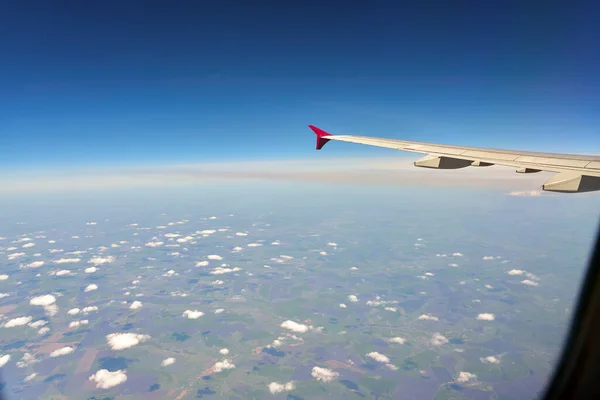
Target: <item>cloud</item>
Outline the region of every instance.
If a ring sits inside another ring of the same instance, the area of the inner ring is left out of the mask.
[[[486,260],[492,260],[496,257],[492,256],[485,256],[481,259]]]
[[[127,379],[126,373],[122,370],[112,371],[112,372],[105,369],[100,369],[96,373],[89,377],[89,381],[96,382],[96,388],[104,389],[108,389],[118,385],[124,383]]]
[[[219,314],[225,311],[224,309],[218,309],[214,311],[215,314]]]
[[[358,302],[359,300],[356,295],[349,295],[348,297],[349,301],[354,302]]]
[[[39,320],[32,322],[28,323],[28,327],[29,326],[33,328],[36,329],[45,325],[49,322],[48,321],[41,319],[43,320]]]
[[[73,308],[69,310],[66,312],[70,315],[77,315],[80,311],[80,309],[78,308]]]
[[[31,316],[27,316],[23,317],[19,317],[12,319],[11,319],[2,326],[6,328],[18,327],[23,326],[31,322],[32,318]]]
[[[94,266],[90,267],[89,267],[84,270],[85,273],[94,273],[98,271],[98,270],[99,269]]]
[[[447,338],[439,333],[434,333],[433,337],[432,335],[431,344],[434,345],[441,345],[446,344],[450,341]]]
[[[209,265],[209,261],[198,261],[200,262],[196,262],[196,267],[204,267]]]
[[[138,309],[142,307],[142,303],[139,301],[133,301],[129,308],[133,310]]]
[[[175,363],[176,359],[172,357],[164,359],[161,363],[161,367],[162,365],[163,367],[171,365]]]
[[[98,289],[98,286],[95,284],[91,284],[87,286],[84,290],[84,292],[88,292],[93,291]]]
[[[460,372],[458,378],[455,380],[460,383],[465,383],[469,381],[477,378],[478,377],[474,374],[467,372]]]
[[[36,245],[33,243],[27,243],[23,245],[22,248],[28,248],[33,247]]]
[[[341,308],[347,308],[347,307],[344,303],[340,303],[339,306]]]
[[[17,367],[20,368],[25,368],[28,366],[37,362],[34,355],[30,354],[32,353],[24,353],[21,360],[16,363]],[[0,367],[2,366],[1,364]]]
[[[250,243],[246,246],[249,247],[259,247],[264,246],[260,243]]]
[[[219,352],[220,354],[225,355],[229,354],[229,350],[226,348],[222,348],[224,349],[220,349]]]
[[[386,340],[390,343],[403,344],[407,341],[403,338],[399,337],[393,337]]]
[[[228,360],[226,358],[225,360],[218,362],[213,365],[212,370],[216,373],[222,372],[222,371],[235,368],[235,365]]]
[[[115,257],[111,256],[106,256],[108,257],[94,257],[87,262],[96,266],[97,266],[108,263],[112,263],[115,261]]]
[[[438,321],[439,319],[439,318],[430,314],[423,314],[418,317],[419,320],[423,320]]]
[[[451,267],[458,267],[458,264],[454,263],[449,263],[448,266]]]
[[[485,363],[498,364],[500,363],[500,360],[494,356],[486,356],[488,357],[484,357],[480,358],[481,361]]]
[[[7,354],[0,356],[0,368],[7,364],[7,362],[11,359],[11,355],[10,354]]]
[[[209,255],[206,257],[210,260],[222,260],[223,258],[223,257],[219,255],[216,255],[212,254],[214,255]]]
[[[57,357],[67,355],[73,352],[75,348],[71,347],[67,347],[69,346],[52,351],[49,356],[50,357],[52,358]]]
[[[55,303],[57,301],[56,300],[55,296],[48,294],[47,295],[43,295],[35,297],[30,300],[30,304],[32,305],[39,306],[47,306]]]
[[[376,361],[383,363],[387,363],[386,364],[390,362],[390,359],[386,356],[380,353],[376,352],[369,352],[371,353],[367,353],[366,356],[371,358],[375,360]]]
[[[153,241],[146,243],[145,246],[150,247],[158,247],[164,244],[164,242],[160,241]]]
[[[525,285],[532,286],[538,286],[538,283],[528,279],[524,280],[522,280],[521,283]]]
[[[24,268],[37,268],[41,267],[46,263],[43,261],[35,261],[25,265]]]
[[[38,333],[41,337],[42,336],[48,333],[49,331],[50,333],[50,328],[46,327],[41,328],[38,332]]]
[[[196,310],[185,310],[182,315],[183,317],[187,317],[189,319],[197,319],[205,315],[204,314],[204,313],[200,311]]]
[[[86,222],[86,225],[90,226],[95,225],[97,225],[97,223],[95,222]]]
[[[290,391],[295,389],[295,385],[293,381],[290,381],[290,382],[283,384],[276,382],[271,382],[268,386],[269,391],[273,394],[276,394],[281,393],[285,391]]]
[[[531,190],[527,191],[512,191],[508,193],[506,195],[513,196],[536,197],[539,196],[543,193],[542,192],[538,190]]]
[[[309,329],[307,325],[297,323],[291,320],[287,320],[282,323],[281,323],[280,327],[299,333],[304,333],[308,331]]]
[[[9,277],[9,275],[5,274],[0,274],[0,281],[3,281],[8,279]]]
[[[106,340],[112,350],[122,350],[133,347],[144,341],[151,339],[151,336],[143,334],[129,333],[115,333],[106,335]]]
[[[240,271],[241,269],[237,267],[232,268],[216,267],[209,273],[215,275],[219,275],[228,273]]]
[[[338,377],[339,377],[340,374],[330,369],[314,366],[311,372],[311,376],[317,380],[319,380],[323,382],[330,382]]]
[[[396,312],[397,310],[396,308],[392,307],[384,307],[384,310],[392,312]]]
[[[73,273],[69,270],[58,270],[60,271],[56,271],[55,274],[57,276],[63,276],[70,275]]]
[[[491,321],[495,320],[495,315],[491,313],[482,313],[477,316],[477,320]]]
[[[462,257],[463,255],[463,254],[459,252],[456,252],[452,253],[452,256],[458,257]]]
[[[235,235],[238,236],[247,236],[248,234],[249,233],[240,232],[236,232]]]
[[[81,310],[83,314],[87,314],[91,312],[98,311],[98,307],[96,306],[86,306]]]
[[[354,271],[359,269],[358,268],[354,266],[349,269]]]
[[[78,321],[73,321],[69,324],[69,328],[77,328],[81,326],[82,325],[88,325],[89,323],[89,321],[87,320],[80,320]]]
[[[82,260],[79,258],[62,258],[53,262],[57,263],[55,264],[75,263],[79,262]]]

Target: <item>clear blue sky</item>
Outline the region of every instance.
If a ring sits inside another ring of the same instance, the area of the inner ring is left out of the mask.
[[[314,136],[306,124],[314,124],[334,133],[350,133],[424,141],[535,150],[599,152],[600,144],[600,6],[583,7],[516,1],[413,2],[404,6],[400,2],[356,1],[327,6],[327,2],[235,1],[147,2],[118,1],[7,2],[0,15],[0,167],[47,167],[60,164],[153,163],[181,163],[224,160],[307,158],[329,156],[394,154],[389,151],[342,143],[329,144],[321,153],[314,152]]]

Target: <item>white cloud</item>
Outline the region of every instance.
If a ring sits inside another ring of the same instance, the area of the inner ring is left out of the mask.
[[[358,268],[354,266],[349,269],[354,271],[359,269]]]
[[[43,261],[35,261],[25,265],[24,267],[27,268],[38,268],[44,265],[46,263]]]
[[[176,238],[181,236],[180,234],[172,233],[166,233],[164,236],[167,238]]]
[[[56,271],[55,274],[57,276],[63,276],[70,275],[73,273],[69,270],[58,270],[60,271]]]
[[[224,281],[220,280],[216,280],[210,283],[213,285],[220,285],[224,284]]]
[[[197,319],[205,315],[204,314],[204,313],[200,311],[196,310],[185,310],[182,315],[183,317],[187,317],[189,319]]]
[[[249,247],[260,247],[263,245],[260,243],[250,243],[246,246]]]
[[[50,328],[46,327],[41,328],[38,332],[38,333],[41,337],[42,336],[48,333],[49,331],[50,333]]]
[[[88,292],[93,291],[98,289],[98,286],[95,284],[91,284],[87,286],[84,290],[84,292]]]
[[[69,328],[77,328],[81,326],[82,325],[88,325],[89,323],[89,321],[87,320],[80,320],[78,321],[73,321],[69,324]]]
[[[57,263],[55,264],[75,263],[79,262],[82,260],[79,258],[62,258],[53,262]]]
[[[50,357],[52,358],[70,354],[71,353],[75,350],[74,349],[73,347],[67,347],[69,346],[65,347],[52,351],[49,356]]]
[[[418,317],[419,320],[423,320],[438,321],[439,319],[438,317],[428,314],[423,314]]]
[[[35,297],[30,300],[30,304],[36,306],[47,306],[55,303],[57,301],[56,300],[55,296],[48,294],[47,295],[43,295]]]
[[[344,303],[340,303],[339,306],[341,308],[347,308],[347,307]]]
[[[435,276],[435,274],[430,272],[427,272],[423,275],[428,276]]]
[[[397,309],[393,307],[384,307],[384,310],[394,312],[398,311],[397,310]]]
[[[17,367],[20,368],[25,368],[30,365],[36,363],[37,361],[34,356],[30,353],[25,352],[27,353],[24,353],[21,360],[16,363]],[[0,367],[2,366],[1,364]]]
[[[528,279],[524,280],[522,280],[521,283],[525,285],[534,286],[538,286],[538,283]]]
[[[23,252],[18,252],[16,253],[12,253],[7,256],[9,260],[12,260],[23,256],[26,254]]]
[[[6,293],[0,293],[0,299],[2,299],[2,298],[10,296],[10,294]]]
[[[465,383],[469,381],[477,378],[478,377],[474,374],[467,372],[460,372],[458,377],[456,381],[460,383]]]
[[[402,344],[404,344],[406,340],[404,338],[398,337],[391,337],[393,338],[389,338],[387,341],[391,343]]]
[[[173,364],[174,362],[175,364],[176,359],[172,357],[164,359],[161,363],[161,366],[168,366]]]
[[[299,333],[303,333],[309,330],[308,326],[304,325],[305,324],[300,324],[291,320],[287,320],[282,323],[281,323],[280,327]]]
[[[431,342],[432,345],[441,345],[446,344],[450,341],[447,338],[439,333],[435,333],[432,337]]]
[[[96,306],[85,306],[81,311],[83,314],[87,314],[91,312],[98,311],[98,307]]]
[[[222,256],[218,255],[209,255],[206,257],[210,260],[222,260],[223,258]]]
[[[169,277],[174,275],[178,275],[174,270],[170,270],[168,271],[164,274],[162,275],[165,276]]]
[[[226,358],[225,360],[218,362],[213,365],[212,370],[216,373],[218,373],[228,369],[234,369],[235,365],[228,360]]]
[[[112,350],[122,350],[133,347],[144,341],[151,339],[151,336],[143,334],[129,333],[115,333],[106,335],[106,340]]]
[[[535,197],[539,196],[542,194],[541,191],[535,190],[532,190],[528,191],[512,191],[508,193],[507,194],[507,195],[512,196],[516,196]]]
[[[8,279],[9,277],[9,275],[5,274],[0,274],[0,281],[3,281]]]
[[[96,382],[96,388],[104,389],[108,389],[123,383],[128,379],[125,372],[121,370],[113,371],[112,372],[105,369],[100,369],[96,373],[89,377],[89,381]]]
[[[34,379],[37,375],[37,373],[33,373],[24,378],[24,382],[28,382]]]
[[[485,256],[481,259],[486,260],[493,260],[494,258],[494,256]]]
[[[33,247],[36,245],[33,243],[27,243],[23,245],[22,248],[28,248]]]
[[[209,262],[207,261],[199,261],[201,262],[196,262],[196,267],[204,267],[209,265]]]
[[[514,269],[513,269],[509,271],[508,270],[507,274],[512,275],[522,275],[526,272],[524,270]]]
[[[500,363],[500,360],[494,356],[486,356],[488,357],[484,357],[480,358],[481,361],[485,363],[498,364]]]
[[[248,234],[249,233],[240,232],[236,232],[236,234],[234,235],[239,236],[247,236]]]
[[[99,269],[94,266],[90,267],[89,267],[84,270],[85,273],[94,273],[98,271],[98,270]]]
[[[359,300],[356,295],[349,295],[348,297],[349,301],[354,302],[358,302]]]
[[[489,289],[493,289],[493,286],[488,284],[487,285],[486,283],[485,288]]]
[[[318,254],[325,256],[329,254],[325,251],[320,251],[320,253]]]
[[[367,353],[366,356],[371,358],[375,360],[376,361],[383,363],[389,363],[390,361],[390,359],[386,356],[380,353],[376,352],[369,352],[371,353]]]
[[[7,354],[0,356],[0,368],[7,364],[7,362],[11,359],[11,355],[10,354]]]
[[[108,263],[112,263],[115,261],[115,257],[111,256],[106,256],[108,257],[94,257],[87,262],[96,266],[97,266]]]
[[[32,322],[28,323],[28,327],[29,326],[33,328],[36,329],[45,325],[49,322],[48,321],[41,319],[43,320],[39,320]]]
[[[458,257],[462,257],[463,255],[463,254],[459,252],[454,252],[456,253],[452,253],[452,256]]]
[[[276,394],[281,393],[285,391],[290,391],[295,389],[295,385],[293,381],[290,381],[290,382],[283,384],[276,382],[271,382],[268,386],[269,391],[273,394]]]
[[[449,263],[448,266],[451,267],[458,267],[458,264],[454,263]]]
[[[214,311],[215,314],[219,314],[225,311],[223,310],[225,309],[218,309]]]
[[[215,275],[219,275],[228,273],[240,271],[241,269],[237,267],[231,268],[216,267],[209,273]]]
[[[225,355],[229,354],[229,350],[226,348],[222,348],[224,349],[220,349],[219,352],[220,354]]]
[[[133,301],[129,308],[133,310],[138,309],[142,307],[142,303],[139,301]]]
[[[314,366],[311,372],[311,376],[316,379],[325,382],[329,382],[339,377],[339,373],[336,372],[330,369],[318,367],[319,366]]]
[[[18,327],[23,326],[31,322],[32,318],[31,316],[26,316],[24,317],[19,317],[12,319],[11,319],[3,325],[5,328]]]
[[[482,313],[477,316],[477,320],[480,320],[491,321],[495,320],[495,315],[491,313]]]
[[[95,225],[97,225],[97,223],[95,222],[86,222],[86,225],[90,226]]]
[[[77,315],[80,311],[80,309],[78,308],[73,308],[69,310],[66,312],[70,315]]]
[[[164,244],[164,242],[160,241],[153,241],[146,243],[145,246],[150,247],[158,247]]]

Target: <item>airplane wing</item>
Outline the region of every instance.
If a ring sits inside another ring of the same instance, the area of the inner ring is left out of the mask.
[[[542,185],[543,190],[568,193],[585,192],[600,190],[600,156],[546,153],[482,148],[436,144],[352,135],[333,135],[312,125],[308,126],[317,136],[316,150],[320,150],[326,143],[332,140],[355,143],[425,154],[426,156],[414,162],[415,167],[442,169],[457,169],[471,166],[480,167],[495,165],[514,167],[517,173],[533,173],[543,171],[548,171],[558,173]]]

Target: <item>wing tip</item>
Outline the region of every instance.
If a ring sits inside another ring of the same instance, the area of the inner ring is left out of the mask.
[[[327,139],[327,137],[332,136],[331,134],[313,125],[309,124],[308,127],[315,133],[317,137],[316,144],[316,150],[320,150],[330,139]]]

